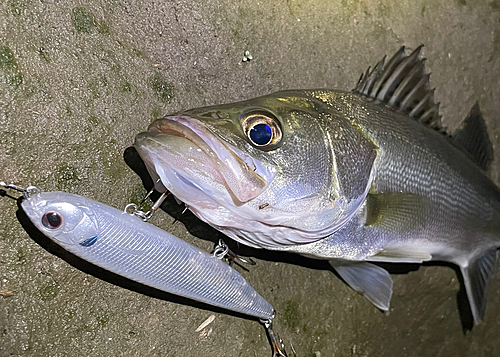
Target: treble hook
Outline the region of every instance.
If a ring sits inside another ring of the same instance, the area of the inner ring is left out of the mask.
[[[141,206],[150,196],[155,190],[156,183],[157,185],[161,180],[162,179],[158,179],[154,184],[152,188],[151,189],[142,200],[140,203]]]
[[[288,357],[285,348],[283,341],[279,336],[274,334],[272,322],[272,318],[267,320],[260,320],[264,327],[266,331],[268,339],[271,345],[272,351],[272,357]],[[297,357],[294,349],[292,345],[293,357]]]
[[[252,265],[252,266],[257,264],[253,259],[249,258],[245,258],[233,252],[225,242],[220,238],[218,244],[216,244],[212,253],[214,257],[221,260],[223,259],[227,259],[230,266],[234,263],[237,264],[245,270],[247,271],[249,270],[240,264]]]
[[[139,207],[134,203],[130,203],[125,206],[124,211],[125,213],[129,213],[130,208],[134,209],[131,211],[130,215],[131,214],[139,218],[143,221],[146,222],[150,219],[170,193],[169,191],[165,191],[167,192],[162,193],[158,200],[155,202],[149,211],[145,212],[139,209]]]

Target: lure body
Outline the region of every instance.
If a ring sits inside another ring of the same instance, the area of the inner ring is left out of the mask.
[[[216,257],[132,215],[101,203],[81,196],[62,192],[38,192],[24,199],[21,206],[35,226],[48,237],[66,250],[83,259],[114,273],[151,287],[198,301],[266,320],[271,319],[274,313],[273,307],[253,289],[249,283],[234,269]]]

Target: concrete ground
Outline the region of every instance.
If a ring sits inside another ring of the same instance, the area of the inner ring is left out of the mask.
[[[138,1],[0,0],[0,180],[36,185],[46,191],[63,190],[84,195],[119,208],[146,193],[140,177],[129,167],[137,164],[133,151],[126,150],[153,119],[182,109],[246,99],[282,89],[326,87],[352,89],[362,71],[403,44],[413,48],[422,43],[445,124],[453,131],[477,100],[485,117],[496,156],[490,176],[500,184],[500,2],[496,0],[381,0],[377,1],[323,0],[210,0]],[[134,284],[70,257],[27,226],[14,200],[0,196],[0,356],[270,356],[270,350],[262,327],[255,321],[193,303]],[[391,311],[385,315],[348,287],[323,264],[292,256],[241,250],[255,256],[258,264],[242,274],[277,309],[276,328],[287,343],[293,344],[299,356],[500,356],[500,275],[495,276],[488,290],[489,303],[484,322],[469,332],[464,332],[461,315],[467,325],[466,306],[455,271],[448,266],[406,266],[396,275]],[[153,223],[208,251],[219,236],[187,213],[174,223],[182,208],[169,201],[165,210],[154,216]],[[202,334],[194,330],[213,313],[215,319]],[[241,62],[247,49],[254,59]]]

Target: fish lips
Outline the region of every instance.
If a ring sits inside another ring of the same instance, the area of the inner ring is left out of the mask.
[[[136,137],[134,145],[150,170],[154,168],[158,176],[158,171],[154,166],[159,164],[168,165],[175,171],[192,180],[196,181],[191,173],[195,171],[199,174],[207,176],[211,179],[224,185],[236,204],[242,204],[255,198],[265,191],[274,178],[276,171],[274,167],[265,166],[258,160],[232,145],[225,142],[212,132],[199,120],[188,116],[169,116],[152,122],[147,132],[140,133]],[[174,155],[175,159],[168,162],[159,159]]]

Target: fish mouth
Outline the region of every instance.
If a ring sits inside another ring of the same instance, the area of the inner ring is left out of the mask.
[[[188,116],[169,116],[152,122],[147,131],[136,136],[134,145],[152,175],[160,178],[164,186],[180,199],[185,193],[174,191],[180,191],[188,186],[195,187],[212,197],[220,194],[220,188],[223,186],[235,204],[240,205],[249,201],[260,195],[268,186],[274,177],[276,170],[265,166],[258,160],[226,142],[221,139],[199,120]]]

